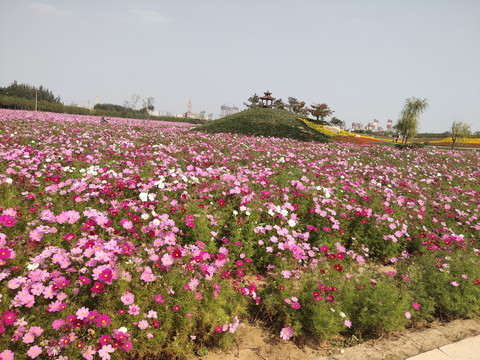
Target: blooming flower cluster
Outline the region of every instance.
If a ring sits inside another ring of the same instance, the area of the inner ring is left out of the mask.
[[[241,330],[248,309],[261,309],[264,297],[277,296],[279,337],[291,340],[309,312],[325,309],[336,316],[332,321],[341,333],[357,329],[353,314],[342,308],[342,287],[358,280],[366,267],[387,263],[394,268],[383,274],[408,288],[416,279],[399,269],[424,253],[441,253],[435,264],[435,274],[449,276],[450,290],[461,292],[470,287],[480,287],[480,273],[468,269],[452,270],[455,265],[446,258],[457,251],[479,257],[478,232],[480,228],[480,158],[478,154],[433,150],[404,151],[351,144],[320,144],[230,135],[218,137],[191,130],[189,124],[113,119],[103,128],[96,117],[0,110],[0,350],[0,358],[118,358],[147,349],[160,353],[168,341],[191,351]],[[412,320],[428,307],[414,297],[402,313],[402,321]],[[376,289],[382,278],[372,278],[368,286]],[[307,285],[303,293],[297,286],[301,280]]]

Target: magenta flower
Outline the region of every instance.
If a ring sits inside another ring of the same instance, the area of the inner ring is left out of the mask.
[[[3,247],[5,248],[0,248],[0,259],[9,259],[11,255],[11,252],[9,248]]]
[[[17,317],[17,316],[13,309],[9,311],[5,311],[3,315],[2,316],[2,320],[4,325],[7,326],[12,324],[16,321]]]
[[[132,343],[128,340],[127,340],[123,343],[122,348],[128,352],[128,350],[129,352],[132,346]]]
[[[94,293],[99,293],[103,290],[104,286],[103,284],[99,282],[95,282],[94,286],[91,288],[91,292]]]
[[[96,322],[98,327],[105,327],[109,326],[111,321],[110,317],[106,314],[101,314],[103,315],[100,315],[96,318]]]
[[[16,221],[14,217],[9,215],[3,215],[1,216],[0,217],[0,222],[1,222],[3,226],[8,227],[13,227],[16,223]]]
[[[99,343],[102,345],[106,345],[110,343],[111,337],[108,335],[102,335],[99,340]]]
[[[420,309],[420,305],[418,303],[414,302],[413,303],[412,305],[415,310],[419,310]]]

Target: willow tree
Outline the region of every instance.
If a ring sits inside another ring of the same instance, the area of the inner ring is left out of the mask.
[[[458,122],[454,121],[451,128],[452,138],[452,149],[453,151],[456,141],[460,139],[464,139],[470,136],[471,134],[470,125],[467,124],[462,122]]]
[[[404,105],[399,118],[394,128],[399,132],[402,137],[402,144],[406,144],[409,138],[416,136],[418,132],[419,121],[419,117],[421,113],[423,113],[428,106],[427,99],[421,99],[413,97],[411,98],[407,98]]]

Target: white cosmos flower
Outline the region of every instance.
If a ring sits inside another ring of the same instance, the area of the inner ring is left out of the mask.
[[[148,199],[148,193],[143,192],[142,191],[139,195],[140,200],[144,202],[146,202]]]

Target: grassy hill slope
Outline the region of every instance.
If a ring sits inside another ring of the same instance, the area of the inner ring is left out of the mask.
[[[195,130],[199,130],[211,133],[234,133],[238,134],[285,138],[289,138],[304,141],[309,141],[328,142],[329,138],[306,126],[302,121],[298,120],[298,115],[292,113],[286,110],[272,109],[261,108],[263,109],[246,110],[202,125],[195,128]]]

